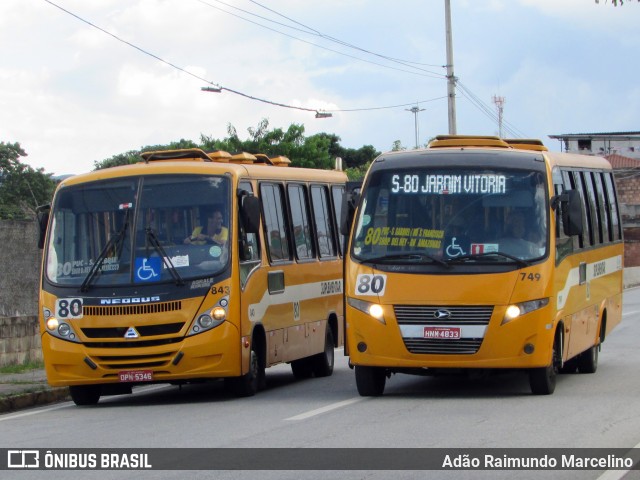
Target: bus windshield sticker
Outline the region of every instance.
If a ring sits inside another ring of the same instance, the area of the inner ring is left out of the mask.
[[[167,260],[170,260],[171,263],[175,268],[188,267],[190,264],[188,255],[177,255],[172,257],[165,257],[165,261],[163,263],[163,269],[167,269]]]
[[[470,246],[472,255],[476,255],[486,253],[496,252],[499,251],[498,244],[492,243],[472,243]]]
[[[446,252],[447,256],[453,258],[467,254],[462,248],[456,241],[456,237],[452,237],[451,240],[450,244],[446,247]]]
[[[158,257],[147,258],[143,257],[137,257],[135,260],[135,282],[148,282],[157,280],[160,275],[162,260]]]
[[[422,228],[396,227],[379,227],[375,228],[368,228],[366,234],[363,245],[390,246],[428,248],[438,249],[441,248],[444,235],[444,230]]]
[[[222,253],[222,249],[220,246],[216,245],[212,246],[211,246],[209,250],[209,255],[213,258],[218,258],[220,257]]]
[[[94,262],[93,260],[86,261],[82,259],[80,260],[69,261],[62,264],[58,264],[57,271],[57,277],[86,275],[90,270]],[[99,268],[100,272],[118,271],[120,267],[118,262],[119,258],[117,257],[106,257]]]
[[[410,174],[400,175],[396,174],[391,177],[391,193],[398,194],[506,194],[506,179],[506,175],[490,174],[450,175],[433,175],[427,174],[422,177],[416,174]]]

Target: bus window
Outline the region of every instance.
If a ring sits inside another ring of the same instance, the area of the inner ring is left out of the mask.
[[[280,185],[274,184],[262,183],[260,186],[261,199],[264,217],[265,227],[267,234],[267,243],[271,260],[276,261],[289,260],[290,256],[289,252],[287,228],[285,221],[283,203],[282,190]]]
[[[287,186],[293,229],[293,236],[295,251],[297,258],[301,260],[307,260],[315,257],[311,232],[311,224],[310,226],[308,203],[305,186],[300,184],[290,184]]]
[[[332,222],[331,211],[329,207],[329,201],[326,187],[317,185],[312,185],[311,190],[312,202],[320,256],[321,258],[328,257],[336,257],[334,227]]]

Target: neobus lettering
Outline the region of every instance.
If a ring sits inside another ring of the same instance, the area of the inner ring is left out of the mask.
[[[145,303],[156,302],[160,301],[160,296],[152,296],[150,297],[123,298],[105,299],[101,299],[100,302],[101,305],[111,305],[128,304]]]
[[[475,175],[426,175],[421,183],[418,175],[404,175],[401,179],[399,175],[393,175],[391,193],[398,193],[467,194],[502,194],[506,193],[506,176],[502,175],[484,174],[479,174]]]

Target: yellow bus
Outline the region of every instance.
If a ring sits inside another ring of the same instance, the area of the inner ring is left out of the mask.
[[[144,153],[138,164],[110,168],[68,178],[58,186],[50,209],[41,211],[41,242],[44,250],[40,297],[40,330],[48,382],[54,386],[69,386],[72,399],[79,405],[96,404],[102,395],[130,393],[133,385],[167,382],[178,384],[224,378],[225,384],[239,396],[249,396],[265,386],[265,368],[276,364],[289,362],[296,378],[328,376],[333,373],[334,349],[344,343],[342,243],[337,224],[347,176],[341,171],[292,168],[288,158],[187,149]]]
[[[426,149],[385,153],[373,161],[359,193],[348,196],[344,206],[353,205],[353,227],[345,260],[346,344],[360,396],[382,396],[387,378],[396,373],[426,375],[515,369],[527,371],[533,394],[552,394],[558,372],[595,372],[601,343],[621,320],[623,273],[623,235],[611,165],[600,157],[551,152],[538,140],[503,140],[496,137],[438,136]]]

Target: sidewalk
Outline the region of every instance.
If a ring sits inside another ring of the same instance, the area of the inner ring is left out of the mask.
[[[54,388],[48,385],[44,368],[21,373],[0,374],[0,414],[29,407],[52,403],[68,399],[69,397],[68,388],[64,387],[60,387]]]

